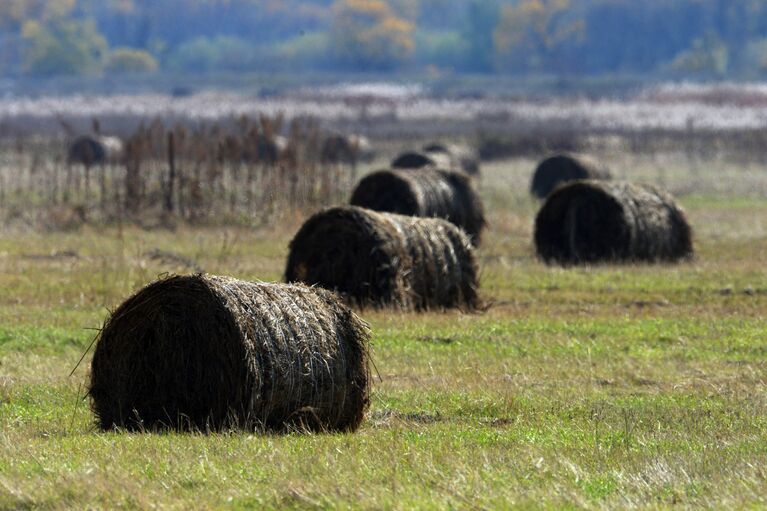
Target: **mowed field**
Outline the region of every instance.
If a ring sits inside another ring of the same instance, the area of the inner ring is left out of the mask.
[[[767,168],[742,168],[724,162],[698,162],[693,168],[682,158],[612,158],[618,177],[662,182],[677,193],[696,232],[696,260],[681,265],[627,265],[561,269],[537,262],[531,240],[536,203],[526,193],[534,161],[516,160],[485,165],[481,187],[489,212],[490,228],[478,253],[487,312],[406,314],[389,311],[361,311],[371,327],[375,375],[371,409],[361,429],[353,434],[107,434],[97,431],[86,394],[91,353],[80,360],[109,311],[131,293],[162,274],[191,271],[180,258],[150,256],[158,250],[179,254],[211,273],[261,280],[280,280],[290,238],[300,224],[299,217],[269,229],[181,227],[174,231],[86,227],[66,234],[11,230],[0,236],[0,508],[295,509],[316,508],[404,509],[493,509],[515,507],[581,508],[758,507],[767,505]]]

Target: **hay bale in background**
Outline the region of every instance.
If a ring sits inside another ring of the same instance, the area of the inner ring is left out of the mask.
[[[485,161],[525,157],[539,157],[540,155],[563,152],[568,153],[576,153],[584,150],[587,142],[583,135],[575,127],[566,127],[558,129],[552,127],[542,130],[530,130],[526,129],[522,132],[505,131],[501,134],[481,133],[478,142],[478,153],[480,158]]]
[[[608,180],[611,178],[609,170],[588,156],[567,154],[559,154],[544,159],[535,170],[531,184],[531,193],[539,198],[545,198],[558,186],[568,181],[592,179]]]
[[[604,261],[675,261],[693,256],[692,231],[684,213],[669,194],[648,185],[639,185],[622,182],[588,181],[579,181],[559,187],[546,200],[538,214],[535,223],[535,243],[538,255],[545,261],[551,263],[574,264]]]
[[[347,135],[335,134],[327,138],[323,144],[321,151],[321,162],[327,164],[336,164],[340,163],[349,164],[355,164],[361,161],[367,162],[372,161],[375,155],[374,151],[370,142],[366,137],[359,135]]]
[[[84,135],[78,137],[69,145],[67,157],[67,162],[71,164],[81,164],[89,167],[94,165],[109,164],[116,164],[120,162],[124,155],[124,146],[121,140],[117,137],[103,136]]]
[[[407,169],[411,170],[418,169],[430,168],[453,169],[453,163],[448,155],[436,152],[432,153],[428,153],[420,151],[410,151],[399,154],[391,163],[391,168],[396,169]]]
[[[389,306],[419,310],[457,308],[472,310],[479,306],[476,260],[472,246],[465,233],[449,222],[439,219],[427,219],[376,212],[357,207],[336,207],[319,212],[307,220],[291,242],[285,277],[288,282],[303,282],[338,291],[348,302],[361,307],[378,307]]]
[[[281,135],[268,136],[264,135],[259,135],[256,139],[255,149],[256,147],[256,157],[251,157],[247,160],[265,163],[271,165],[276,164],[284,155],[288,148],[288,142],[287,138]]]
[[[480,172],[480,167],[479,158],[477,152],[468,146],[457,144],[449,144],[438,142],[434,142],[424,146],[422,149],[427,155],[438,154],[446,155],[451,161],[451,168],[459,169],[472,176],[479,176]]]
[[[486,223],[483,204],[469,177],[462,172],[430,169],[422,169],[416,172],[399,170],[383,170],[369,174],[358,183],[351,197],[350,204],[378,211],[423,217],[444,218],[462,228],[470,237],[474,244],[478,245]]]
[[[149,285],[122,304],[107,321],[99,337],[93,357],[90,388],[93,409],[102,428],[204,430],[219,430],[231,428],[284,430],[292,428],[351,431],[359,426],[369,402],[368,333],[365,325],[331,292],[298,285],[252,283],[225,277],[196,275],[171,277]]]

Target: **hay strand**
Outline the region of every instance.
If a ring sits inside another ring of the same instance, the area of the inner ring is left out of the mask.
[[[465,233],[449,222],[439,219],[428,219],[376,212],[357,207],[350,206],[331,208],[316,214],[304,224],[291,242],[285,277],[288,282],[303,282],[337,291],[350,303],[359,307],[396,307],[408,310],[419,310],[458,308],[471,311],[479,307],[476,259],[472,245]]]
[[[231,278],[200,275],[175,276],[150,284],[123,303],[108,319],[98,339],[92,363],[90,391],[92,406],[102,429],[154,430],[163,429],[216,431],[233,428],[282,431],[293,429],[354,431],[360,424],[368,404],[368,328],[332,293],[299,285],[252,283]]]
[[[622,182],[588,181],[578,181],[560,187],[549,196],[538,213],[535,224],[535,243],[538,255],[548,263],[574,264],[607,261],[676,261],[693,256],[692,231],[683,211],[669,194],[648,185],[639,185]]]

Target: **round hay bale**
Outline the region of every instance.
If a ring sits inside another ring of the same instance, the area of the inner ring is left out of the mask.
[[[548,263],[574,264],[607,261],[675,261],[693,256],[692,231],[683,211],[669,194],[648,185],[639,185],[622,182],[593,181],[579,181],[561,186],[549,195],[538,214],[535,223],[535,243],[538,255]]]
[[[558,186],[568,181],[592,179],[607,180],[611,178],[609,170],[588,156],[567,154],[558,154],[543,160],[535,170],[531,184],[531,193],[539,198],[545,198]]]
[[[391,168],[396,169],[407,169],[411,170],[427,168],[434,168],[453,169],[453,162],[448,155],[436,152],[429,153],[412,151],[399,154],[391,163]]]
[[[242,157],[243,161],[251,163],[258,163],[266,165],[276,165],[289,151],[289,144],[286,137],[280,135],[268,136],[254,130],[244,138]]]
[[[479,306],[476,262],[473,247],[465,233],[449,222],[439,219],[427,219],[376,212],[358,207],[348,206],[328,209],[314,215],[304,224],[291,242],[285,277],[288,282],[303,282],[337,291],[350,303],[360,307],[380,307],[391,306],[409,310],[460,308],[466,310],[474,310]]]
[[[354,164],[360,161],[371,161],[374,157],[374,153],[371,144],[367,138],[359,135],[345,135],[335,134],[327,138],[323,144],[320,157],[323,164],[336,164],[341,163],[350,164]]]
[[[233,428],[281,431],[295,429],[353,431],[360,425],[369,401],[368,333],[366,325],[330,292],[298,285],[254,283],[229,278],[198,274],[172,277],[150,284],[123,303],[108,319],[98,339],[92,363],[90,387],[91,404],[102,429],[154,430],[165,429],[214,431]]]
[[[447,156],[451,161],[451,168],[459,169],[472,176],[479,176],[480,170],[479,158],[477,152],[468,146],[456,144],[449,144],[438,142],[434,142],[424,146],[423,150],[427,155],[440,154]]]
[[[124,146],[121,140],[117,137],[84,135],[76,138],[69,146],[67,157],[68,164],[82,164],[86,166],[90,166],[109,163],[113,164],[118,163],[122,159],[124,151]]]
[[[486,224],[483,204],[470,178],[462,172],[426,168],[416,172],[399,170],[383,170],[369,174],[358,183],[351,197],[350,204],[374,210],[412,216],[442,218],[446,219],[460,227],[468,234],[475,245],[479,244],[482,231]]]

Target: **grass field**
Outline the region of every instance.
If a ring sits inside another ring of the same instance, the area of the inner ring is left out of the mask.
[[[670,266],[611,266],[571,269],[548,268],[535,260],[530,240],[535,204],[526,196],[531,161],[504,162],[487,166],[482,187],[490,212],[491,229],[480,252],[483,295],[493,305],[483,314],[362,312],[372,326],[376,377],[369,416],[357,434],[264,436],[235,433],[212,435],[98,433],[84,393],[91,354],[77,364],[107,313],[131,292],[163,273],[189,271],[180,263],[146,256],[155,248],[180,254],[210,272],[271,281],[281,277],[288,242],[300,220],[268,230],[179,228],[175,231],[86,227],[73,233],[6,232],[0,240],[0,509],[55,508],[319,508],[412,509],[539,507],[767,507],[767,200],[767,169],[743,170],[745,185],[737,187],[738,169],[711,163],[693,176],[677,159],[662,164],[634,161],[619,173],[627,178],[662,179],[681,196],[697,234],[695,262]]]

